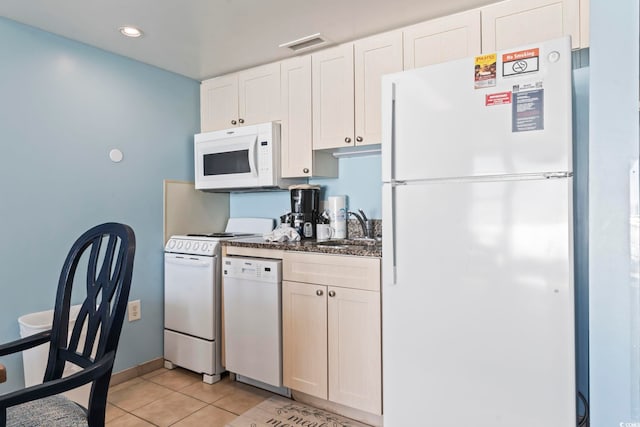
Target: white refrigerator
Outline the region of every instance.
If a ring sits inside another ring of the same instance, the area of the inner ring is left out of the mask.
[[[382,201],[383,231],[383,409],[385,427],[423,426],[428,427],[575,427],[574,297],[572,227],[572,125],[570,40],[566,38],[384,76],[383,81]]]

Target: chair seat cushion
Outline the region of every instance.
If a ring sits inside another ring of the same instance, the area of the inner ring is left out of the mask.
[[[43,426],[52,427],[88,427],[85,411],[81,407],[74,402],[62,396],[56,395],[7,408],[7,427],[39,427]]]

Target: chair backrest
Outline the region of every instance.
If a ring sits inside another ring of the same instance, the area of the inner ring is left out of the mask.
[[[116,223],[106,223],[92,228],[77,239],[66,258],[59,280],[55,305],[48,362],[44,377],[44,382],[61,378],[66,360],[82,367],[87,367],[101,360],[108,352],[116,352],[129,296],[135,249],[135,236],[133,230],[127,225]],[[68,333],[71,299],[74,282],[79,286],[83,278],[77,278],[75,273],[85,273],[86,297],[81,307],[70,335]],[[102,381],[101,390],[96,390],[96,383],[94,380],[89,403],[91,408],[95,396],[105,399],[112,367],[110,367],[107,378]],[[81,338],[85,326],[86,337],[83,344]]]

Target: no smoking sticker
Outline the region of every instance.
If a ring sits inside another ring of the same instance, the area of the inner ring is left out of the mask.
[[[539,48],[534,49],[531,49],[503,54],[502,59],[502,74],[504,77],[509,76],[539,71]]]

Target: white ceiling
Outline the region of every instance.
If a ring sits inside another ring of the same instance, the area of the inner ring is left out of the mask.
[[[318,32],[334,43],[338,43],[429,19],[454,13],[491,3],[496,0],[127,0],[1,0],[0,15],[19,22],[26,24],[198,80],[285,58],[294,54],[277,45]],[[133,25],[143,29],[145,36],[138,39],[127,39],[119,33],[118,28],[125,25]]]

